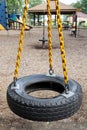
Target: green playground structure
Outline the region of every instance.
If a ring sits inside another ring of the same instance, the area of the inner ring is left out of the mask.
[[[20,15],[12,14],[8,14],[8,19],[9,23],[8,21],[9,25],[9,29],[21,29],[23,23],[21,19],[20,20]],[[30,30],[32,27],[33,26],[27,25],[26,24],[25,30]]]

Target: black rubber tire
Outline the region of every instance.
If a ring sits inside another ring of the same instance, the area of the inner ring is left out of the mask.
[[[7,92],[7,101],[10,108],[14,113],[23,118],[35,121],[54,121],[64,119],[71,116],[80,108],[82,101],[82,91],[81,87],[77,82],[73,80],[69,80],[69,94],[66,94],[64,90],[64,78],[62,77],[57,76],[41,75],[31,75],[33,76],[28,76],[21,78],[17,80],[17,85],[15,88],[13,81],[9,86]],[[47,90],[47,89],[56,91],[60,92],[60,95],[50,98],[42,98],[44,99],[34,97],[29,95],[26,91],[32,92],[33,91],[40,90],[38,89],[43,89]]]

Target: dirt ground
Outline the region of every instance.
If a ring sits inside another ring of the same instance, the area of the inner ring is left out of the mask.
[[[11,112],[7,104],[6,99],[6,93],[8,85],[13,81],[13,76],[15,65],[16,55],[17,53],[18,43],[20,31],[0,31],[0,130],[54,130],[83,130],[87,130],[87,30],[80,30],[76,39],[74,36],[70,36],[70,31],[64,31],[65,46],[67,62],[68,72],[69,78],[71,78],[75,80],[81,84],[83,92],[83,100],[82,105],[79,111],[71,117],[67,119],[61,120],[63,121],[49,122],[35,122],[26,120],[19,117]],[[42,28],[34,28],[29,32],[25,32],[25,37],[24,44],[25,42],[23,49],[21,66],[19,72],[19,77],[22,77],[26,75],[36,74],[43,73],[48,73],[49,69],[48,56],[48,49],[47,44],[46,42],[45,49],[42,49],[42,45],[39,41],[39,39],[42,39]],[[57,29],[53,29],[53,61],[55,73],[58,75],[63,75],[62,70],[61,60],[59,44]],[[47,37],[47,30],[46,32],[46,39]]]

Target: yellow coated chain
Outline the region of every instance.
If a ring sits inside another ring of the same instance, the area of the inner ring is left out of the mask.
[[[60,46],[61,56],[62,60],[62,64],[64,77],[65,84],[68,84],[68,73],[66,65],[65,51],[64,48],[64,41],[62,29],[62,25],[61,21],[60,10],[59,0],[55,0],[56,10],[57,17],[58,29],[59,34]]]
[[[47,0],[47,8],[48,14],[47,15],[48,19],[47,23],[48,21],[48,40],[49,54],[49,69],[50,67],[49,74],[51,74],[52,76],[53,72],[53,68],[52,55],[52,32],[51,21],[51,17],[50,4],[50,0]]]
[[[21,58],[22,49],[24,41],[24,34],[26,23],[26,19],[28,8],[29,0],[25,0],[25,4],[23,16],[22,20],[23,22],[21,31],[20,36],[19,45],[17,57],[16,62],[14,74],[14,80],[16,80],[17,79],[19,70]]]

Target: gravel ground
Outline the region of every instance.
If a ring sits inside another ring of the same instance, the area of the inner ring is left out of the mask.
[[[54,130],[74,130],[87,130],[87,31],[85,30],[80,30],[77,36],[77,38],[74,38],[74,36],[70,36],[70,32],[68,31],[64,31],[65,47],[66,53],[67,63],[69,78],[71,78],[75,80],[81,84],[83,91],[83,102],[81,107],[79,111],[73,116],[67,119],[61,120],[63,121],[49,122],[45,122],[47,123],[41,122],[36,122],[25,120],[17,116],[11,112],[7,104],[6,99],[6,93],[8,85],[12,82],[15,65],[16,55],[17,53],[18,43],[20,31],[8,31],[10,32],[4,31],[0,31],[0,130]],[[19,72],[19,77],[21,77],[27,75],[43,73],[48,73],[49,68],[48,57],[48,49],[47,44],[46,42],[45,49],[42,49],[42,45],[40,41],[38,40],[42,38],[42,28],[34,28],[29,32],[25,32],[25,37],[24,44],[25,42],[23,49],[21,66]],[[62,72],[60,50],[58,36],[57,30],[53,28],[53,61],[55,73],[58,75],[63,75]],[[46,39],[47,37],[47,30],[46,32]],[[42,91],[41,94],[44,95]],[[48,91],[47,94],[48,95]]]

